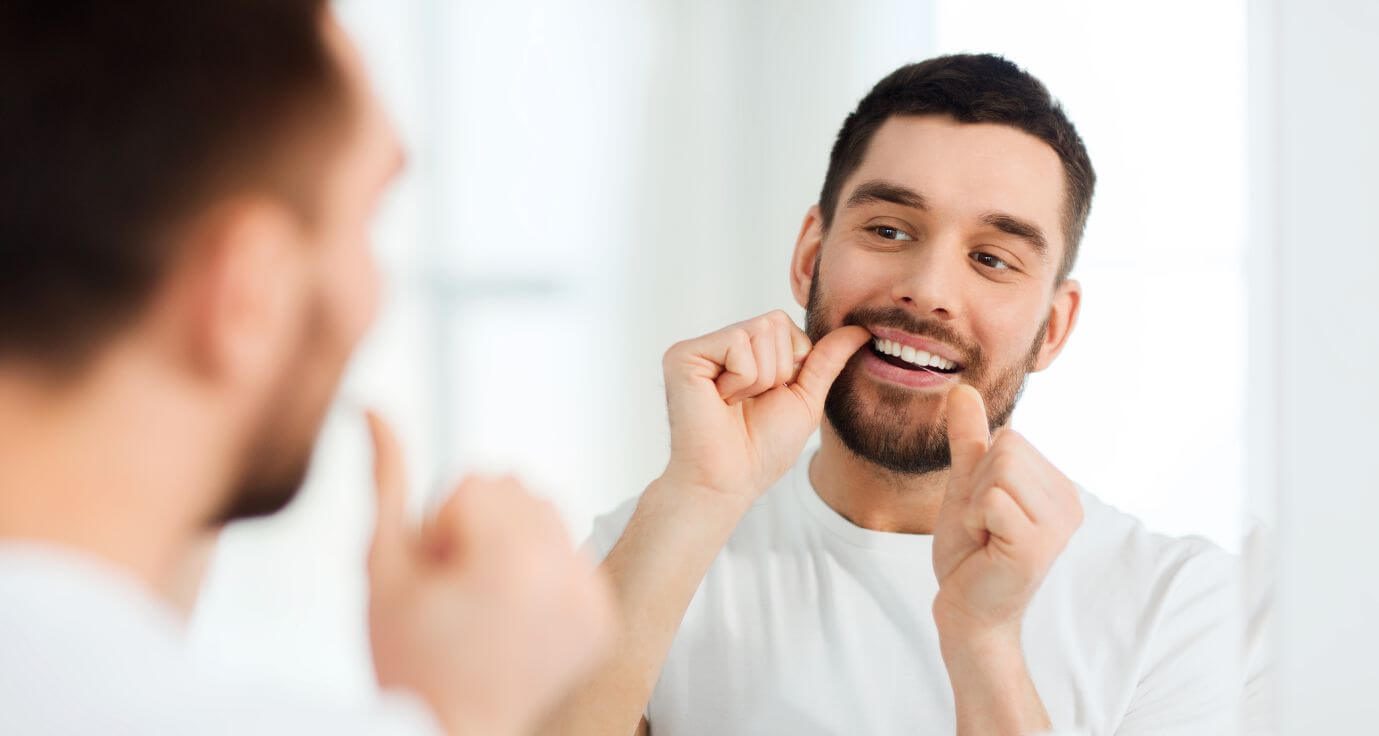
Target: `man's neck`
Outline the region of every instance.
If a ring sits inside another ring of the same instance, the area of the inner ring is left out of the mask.
[[[209,515],[219,468],[207,467],[205,447],[215,445],[210,423],[205,420],[206,409],[158,374],[109,365],[97,379],[58,389],[19,371],[0,370],[0,540],[38,542],[62,547],[112,563],[146,584],[154,593],[169,600],[182,579],[190,550],[205,534],[197,527]]]
[[[814,488],[824,502],[855,525],[876,531],[917,534],[931,534],[946,490],[948,470],[921,475],[905,475],[884,469],[856,455],[844,445],[831,425],[826,420],[821,427],[821,446],[809,466],[809,478]]]

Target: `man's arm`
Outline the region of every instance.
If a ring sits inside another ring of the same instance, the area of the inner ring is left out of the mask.
[[[564,708],[550,731],[569,734],[633,734],[652,692],[675,635],[692,598],[715,556],[725,543],[749,504],[703,489],[678,486],[660,478],[647,488],[624,532],[602,564],[613,586],[615,602],[622,624],[614,642],[613,655]]]
[[[679,625],[707,570],[752,502],[785,472],[819,423],[827,390],[848,360],[871,336],[862,327],[844,327],[821,339],[816,346],[780,311],[671,347],[663,362],[671,427],[671,459],[664,474],[646,489],[627,527],[602,564],[613,585],[622,624],[611,660],[551,718],[548,733],[604,736],[636,732]]]
[[[1028,672],[1020,641],[1021,621],[1029,601],[1083,518],[1076,487],[1019,435],[1004,429],[992,440],[980,393],[962,384],[949,391],[946,403],[952,464],[947,492],[935,527],[934,566],[940,589],[933,606],[942,655],[952,684],[959,736],[1019,736],[1050,731],[1052,725]]]
[[[998,735],[1024,736],[1047,733],[1052,727],[1050,719],[1030,677],[1018,638],[997,637],[984,641],[979,638],[945,638],[941,631],[940,646],[953,690],[959,736]]]

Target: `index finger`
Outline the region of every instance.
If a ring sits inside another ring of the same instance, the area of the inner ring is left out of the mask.
[[[371,554],[376,561],[400,549],[405,545],[406,525],[406,481],[401,449],[391,429],[375,411],[369,410],[366,414],[374,451],[374,476],[377,514]]]

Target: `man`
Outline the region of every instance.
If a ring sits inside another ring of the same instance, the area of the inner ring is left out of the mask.
[[[819,200],[804,217],[789,270],[793,293],[807,312],[805,332],[778,311],[672,347],[663,360],[673,447],[668,467],[638,499],[597,522],[590,545],[605,558],[624,620],[614,659],[564,708],[555,725],[565,733],[740,734],[1026,734],[1077,728],[1095,734],[1228,734],[1240,699],[1233,559],[1205,541],[1159,537],[1079,488],[1008,425],[1026,375],[1052,365],[1076,324],[1082,292],[1070,275],[1090,206],[1095,176],[1081,138],[1040,82],[999,57],[958,55],[905,66],[878,83],[841,126]],[[800,452],[823,417],[818,452]]]
[[[523,734],[601,648],[611,610],[604,585],[576,555],[552,509],[507,480],[466,480],[421,533],[406,524],[399,450],[384,425],[372,416],[380,513],[369,559],[371,640],[377,673],[389,696],[345,710],[204,668],[186,654],[176,605],[205,535],[233,520],[271,514],[289,503],[302,481],[318,429],[348,357],[375,312],[378,284],[366,234],[381,193],[402,163],[398,140],[367,84],[359,59],[321,0],[143,0],[117,3],[12,1],[0,12],[0,341],[0,732],[20,734],[286,733]]]

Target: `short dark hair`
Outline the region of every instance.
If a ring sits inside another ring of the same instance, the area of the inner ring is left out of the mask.
[[[323,139],[336,140],[334,122],[346,99],[344,78],[324,32],[325,0],[5,0],[0,11],[0,290],[0,359],[18,357],[59,368],[82,362],[118,328],[137,316],[176,256],[171,230],[220,198],[251,191],[286,198],[299,214],[315,202],[326,154]]]
[[[1046,142],[1060,156],[1065,174],[1067,196],[1062,217],[1067,245],[1058,274],[1058,281],[1065,279],[1072,269],[1090,209],[1096,176],[1082,140],[1062,109],[1039,80],[1006,59],[992,54],[958,54],[936,57],[899,68],[876,84],[845,120],[834,144],[819,201],[821,217],[825,229],[831,224],[844,181],[861,166],[872,137],[888,118],[905,115],[945,115],[963,123],[999,123],[1022,130]]]

